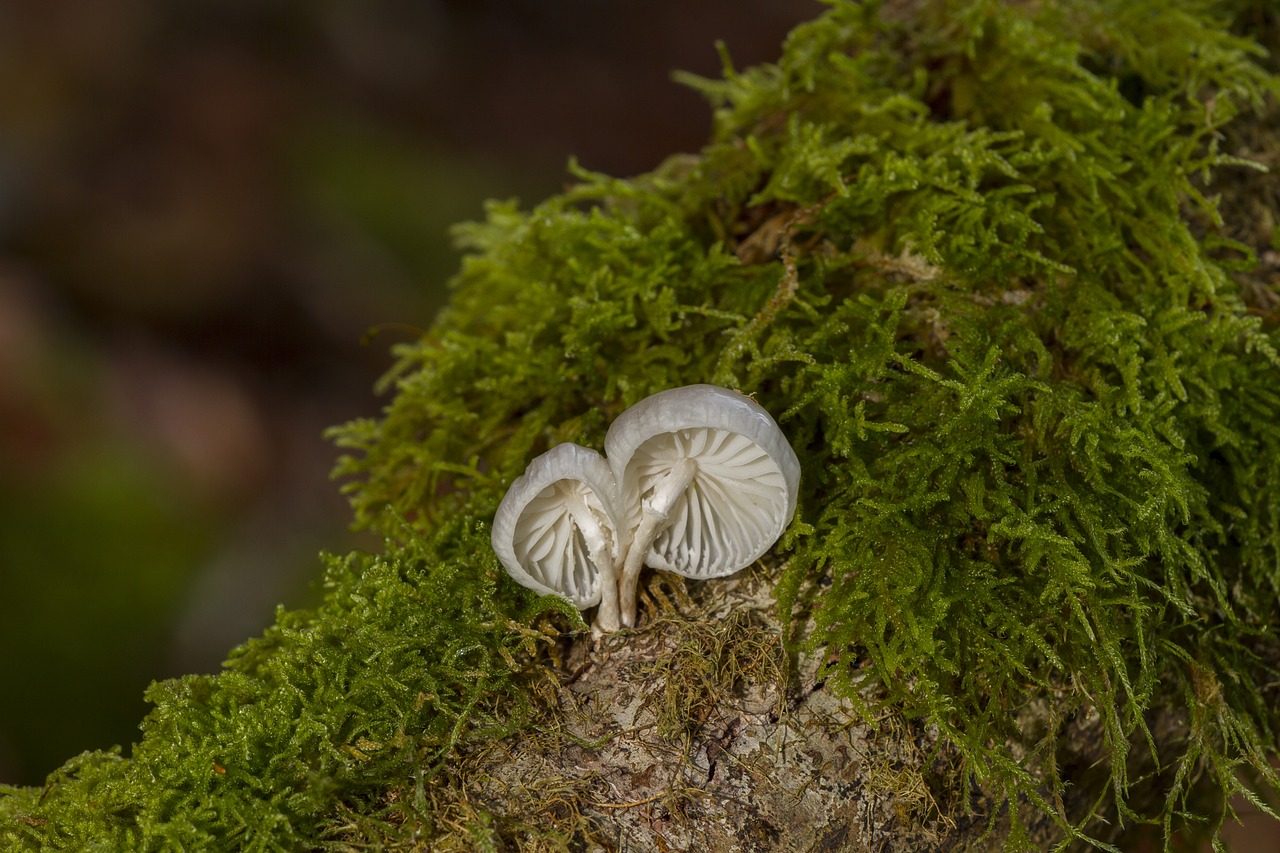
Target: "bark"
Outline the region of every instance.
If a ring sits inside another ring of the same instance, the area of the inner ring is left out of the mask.
[[[594,641],[586,634],[563,646],[549,710],[528,734],[491,744],[465,758],[455,771],[468,809],[486,816],[497,849],[575,849],[621,851],[823,851],[1003,849],[1010,840],[1008,812],[997,809],[987,791],[966,789],[959,756],[933,729],[883,709],[870,719],[818,680],[819,656],[787,660],[769,582],[757,574],[685,587],[681,579],[659,573],[642,591],[640,628]],[[1098,758],[1096,721],[1080,719],[1070,725],[1060,757],[1085,769]],[[1063,830],[1047,815],[1023,804],[1033,846],[1042,848],[1063,838]],[[1098,797],[1103,779],[1075,778],[1066,813],[1075,818]]]

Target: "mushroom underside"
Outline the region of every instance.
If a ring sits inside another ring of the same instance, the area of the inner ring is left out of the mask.
[[[652,506],[664,519],[644,555],[648,565],[696,579],[719,577],[737,571],[758,557],[778,536],[785,524],[786,484],[779,467],[760,446],[744,436],[720,429],[683,430],[654,437],[639,447],[628,472],[635,471],[635,490],[642,498],[637,504],[647,509],[662,492],[663,482],[683,459],[691,461],[695,467],[687,486],[675,493],[668,506]]]
[[[564,595],[579,606],[590,606],[599,600],[601,568],[612,561],[612,534],[602,502],[586,484],[580,481],[560,480],[548,486],[530,502],[516,524],[513,540],[513,551],[532,577],[551,589],[562,590]]]
[[[619,606],[622,625],[634,625],[636,584],[644,563],[697,580],[731,575],[754,560],[775,541],[790,518],[788,481],[778,463],[756,441],[730,430],[707,427],[681,429],[653,436],[638,446],[622,472],[627,505],[632,507],[630,543],[619,576]]]

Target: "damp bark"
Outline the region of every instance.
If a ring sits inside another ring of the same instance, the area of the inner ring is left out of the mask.
[[[1024,802],[1018,811],[1022,828],[1014,831],[1002,798],[968,783],[958,754],[940,740],[937,729],[880,704],[874,690],[863,691],[859,704],[835,694],[818,676],[827,651],[787,653],[767,571],[759,568],[713,583],[689,583],[669,573],[650,573],[641,588],[642,613],[654,614],[636,629],[595,642],[585,635],[562,644],[549,667],[548,708],[525,733],[471,749],[434,783],[436,830],[451,823],[466,830],[434,835],[439,849],[467,849],[479,825],[498,850],[709,851],[716,853],[888,850],[1001,850],[1028,844],[1040,850],[1065,837],[1053,816]],[[1093,805],[1107,776],[1086,771],[1101,756],[1100,717],[1083,714],[1063,728],[1058,761],[1068,765],[1078,783],[1059,804],[1061,819],[1078,822]],[[1044,725],[1052,713],[1047,703],[1025,710],[1024,726]],[[1162,721],[1161,734],[1177,737],[1179,721]],[[1026,758],[1021,746],[1010,743],[1011,758]]]

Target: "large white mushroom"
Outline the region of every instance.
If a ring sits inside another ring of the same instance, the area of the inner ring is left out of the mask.
[[[515,479],[498,507],[491,534],[493,549],[509,574],[522,585],[540,593],[562,596],[581,610],[600,604],[596,630],[611,631],[619,629],[616,570],[624,544],[619,535],[624,529],[624,516],[617,508],[614,474],[598,452],[566,442],[533,459],[522,476]]]
[[[715,385],[692,385],[656,393],[623,412],[612,424],[605,438],[605,453],[618,486],[618,506],[625,508],[629,532],[618,586],[621,624],[634,626],[637,580],[643,564],[699,580],[727,576],[751,564],[773,545],[795,515],[800,462],[770,413],[749,397]]]

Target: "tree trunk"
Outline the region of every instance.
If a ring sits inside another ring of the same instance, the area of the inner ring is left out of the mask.
[[[570,841],[571,849],[622,851],[823,851],[1001,849],[1015,841],[1007,811],[984,790],[968,790],[960,757],[934,730],[887,708],[862,712],[818,679],[821,655],[787,656],[769,579],[751,570],[736,578],[686,586],[679,577],[657,572],[642,593],[640,628],[594,641],[586,632],[561,648],[547,711],[528,733],[487,745],[466,756],[450,775],[455,789],[447,807],[459,825],[483,823],[493,830],[485,845],[494,849],[539,849],[543,843]],[[1078,720],[1063,737],[1083,768],[1096,761],[1099,740],[1096,720]],[[1041,810],[1023,805],[1028,844],[1041,849],[1063,838],[1066,832]],[[1097,799],[1105,774],[1094,780],[1077,780],[1064,811],[1075,819]]]

